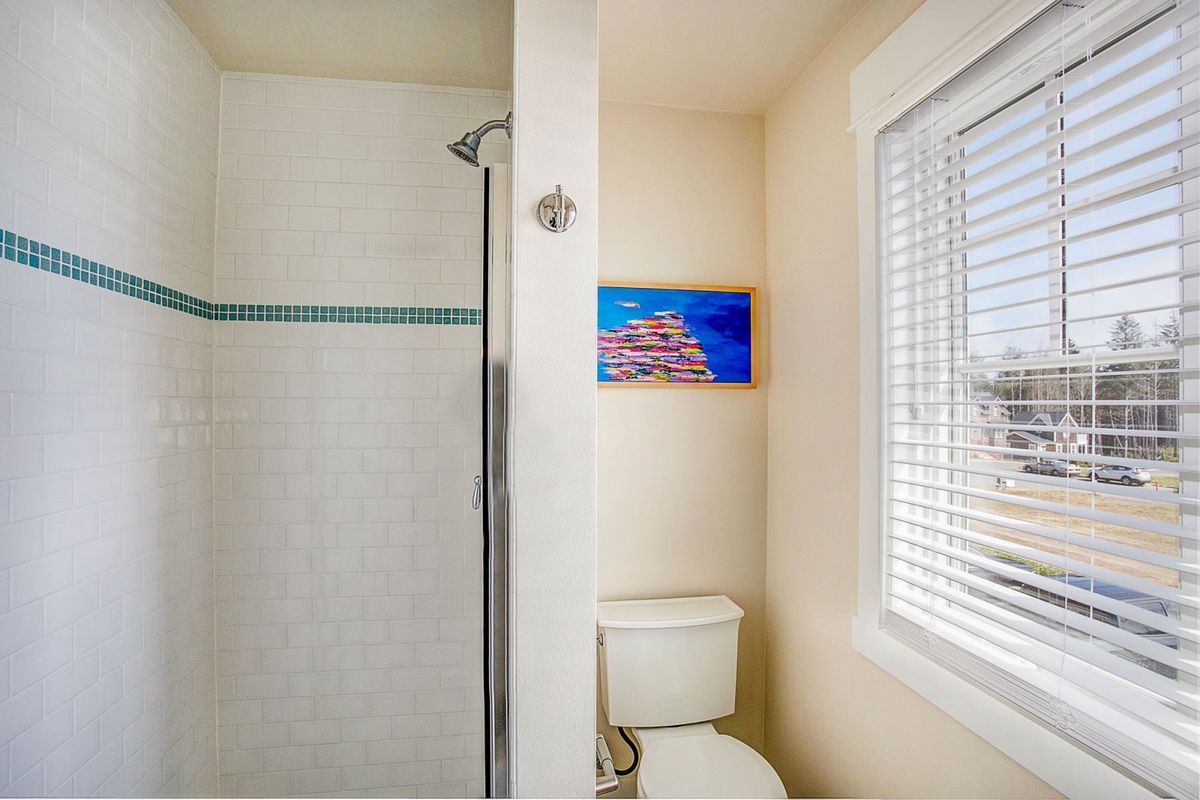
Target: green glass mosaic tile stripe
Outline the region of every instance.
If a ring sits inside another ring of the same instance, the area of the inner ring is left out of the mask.
[[[223,304],[216,305],[216,320],[221,321],[295,322],[325,322],[383,324],[481,325],[481,311],[477,309],[420,307],[372,306],[277,305],[235,304]]]
[[[84,257],[0,228],[0,240],[4,259],[20,265],[59,275],[205,319],[214,319],[214,305],[210,302],[91,260]]]
[[[481,325],[482,313],[480,309],[426,307],[216,304],[34,240],[0,228],[0,247],[4,259],[20,265],[45,271],[209,320],[225,321],[297,322],[389,324]]]

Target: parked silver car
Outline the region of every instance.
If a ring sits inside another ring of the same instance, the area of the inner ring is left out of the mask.
[[[1108,482],[1118,482],[1127,486],[1148,484],[1152,479],[1151,474],[1145,469],[1120,465],[1108,465],[1092,469],[1091,476],[1094,480]]]
[[[1048,474],[1060,477],[1076,476],[1081,475],[1082,470],[1078,465],[1059,460],[1040,460],[1025,464],[1022,468],[1025,473]]]

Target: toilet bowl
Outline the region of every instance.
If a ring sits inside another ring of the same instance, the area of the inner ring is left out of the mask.
[[[768,762],[756,751],[736,738],[718,733],[709,722],[668,728],[633,728],[633,734],[643,750],[637,776],[637,796],[641,798],[786,798],[786,792],[781,780]]]
[[[597,609],[601,702],[610,725],[631,728],[642,752],[636,781],[639,798],[786,798],[782,782],[768,762],[752,748],[734,737],[719,734],[710,721],[734,713],[736,688],[737,632],[744,611],[724,595],[712,596],[600,602]]]

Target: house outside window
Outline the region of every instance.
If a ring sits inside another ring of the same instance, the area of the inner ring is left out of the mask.
[[[873,558],[877,623],[890,636],[1001,698],[1086,753],[1112,763],[1150,793],[1196,798],[1200,663],[1198,552],[1200,491],[1200,253],[1197,199],[1200,128],[1197,2],[1095,1],[1047,5],[1022,27],[910,110],[890,120],[874,138],[880,391],[878,531]],[[1109,480],[1113,469],[1140,476],[1133,484]]]

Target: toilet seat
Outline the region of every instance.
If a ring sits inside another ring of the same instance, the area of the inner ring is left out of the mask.
[[[724,735],[699,735],[664,739],[651,742],[646,748],[638,774],[638,796],[648,798],[786,798],[786,792],[780,779],[768,762],[752,748],[735,738]]]

